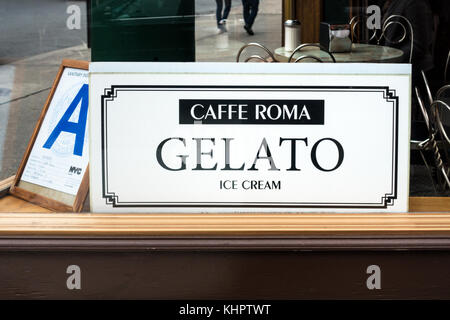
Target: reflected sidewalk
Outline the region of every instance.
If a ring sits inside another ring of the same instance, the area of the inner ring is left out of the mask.
[[[257,42],[269,48],[272,52],[282,44],[282,26],[281,1],[269,0],[262,1],[253,28],[255,35],[253,36],[248,35],[244,29],[244,22],[243,18],[242,5],[233,7],[228,18],[226,26],[228,32],[218,33],[215,14],[197,16],[196,21],[196,61],[225,61],[232,62],[236,60],[237,53],[242,46],[251,42]]]
[[[83,45],[57,50],[16,61],[3,67],[0,71],[0,82],[2,90],[0,96],[0,180],[15,174],[25,150],[62,60],[65,59],[90,60],[90,50]],[[241,2],[235,0],[227,24],[228,31],[219,35],[217,31],[215,13],[196,16],[196,61],[235,61],[237,53],[242,46],[251,42],[257,42],[266,46],[272,51],[281,45],[282,24],[281,7],[281,2],[277,0],[269,0],[261,1],[258,15],[253,27],[255,35],[250,37],[243,28],[244,24]]]

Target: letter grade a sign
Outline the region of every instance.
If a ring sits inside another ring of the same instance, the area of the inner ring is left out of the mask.
[[[382,212],[406,212],[408,208],[410,93],[410,65],[328,64],[283,64],[177,63],[173,64],[147,63],[92,63],[90,67],[90,124],[91,208],[93,212]]]

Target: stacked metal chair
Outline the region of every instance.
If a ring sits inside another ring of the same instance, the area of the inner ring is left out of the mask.
[[[450,130],[450,126],[446,126],[446,120],[450,120],[450,105],[442,99],[445,95],[450,93],[450,85],[444,85],[437,93],[435,97],[432,96],[426,77],[423,71],[422,72],[425,86],[427,93],[426,103],[422,98],[418,88],[416,86],[415,91],[421,111],[423,115],[428,132],[428,137],[423,141],[412,141],[412,148],[417,147],[428,170],[432,179],[436,191],[440,193],[449,194],[450,192]],[[425,152],[431,152],[434,164],[430,165],[426,159]]]

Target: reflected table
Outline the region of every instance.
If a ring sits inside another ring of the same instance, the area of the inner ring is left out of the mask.
[[[376,63],[398,63],[402,62],[404,52],[395,48],[383,46],[364,44],[352,44],[352,51],[343,53],[333,53],[334,56],[337,62],[344,63],[359,63],[363,62]],[[299,52],[295,54],[293,60],[303,55],[312,55],[317,57],[326,62],[331,61],[330,55],[316,47],[306,47]],[[287,62],[293,51],[286,51],[284,47],[282,47],[275,49],[275,58],[281,62]],[[308,59],[304,61],[313,62],[315,61]]]

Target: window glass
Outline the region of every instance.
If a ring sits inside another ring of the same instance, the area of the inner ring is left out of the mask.
[[[383,24],[390,16],[399,15],[406,17],[413,29],[413,51],[411,56],[413,71],[412,139],[419,142],[427,139],[428,134],[414,89],[417,85],[425,101],[427,91],[421,71],[426,75],[431,94],[435,99],[439,88],[450,81],[450,70],[444,78],[450,47],[450,2],[443,0],[301,0],[85,0],[75,1],[53,0],[0,0],[0,180],[15,174],[50,90],[61,62],[63,58],[94,61],[163,61],[234,62],[241,48],[250,43],[258,43],[242,51],[240,61],[261,62],[286,62],[290,54],[285,40],[298,34],[297,43],[318,43],[322,32],[321,23],[348,24],[354,17],[358,23],[349,27],[353,45],[381,47],[400,50],[400,57],[394,55],[385,61],[376,61],[377,54],[368,54],[364,62],[408,62],[411,51],[411,39],[408,34],[404,42],[396,43],[402,36],[402,28],[394,24],[382,32]],[[411,153],[411,195],[445,195],[432,182],[442,180],[437,171],[433,152],[418,153],[416,144]],[[445,165],[450,166],[447,149],[441,150]],[[450,116],[443,115],[445,126],[450,126]],[[345,55],[335,54],[342,63]],[[288,20],[298,20],[298,23],[284,24]],[[324,62],[330,62],[328,55],[323,55]],[[347,55],[349,62],[356,56],[354,51],[353,56]],[[449,99],[446,92],[442,99]]]

